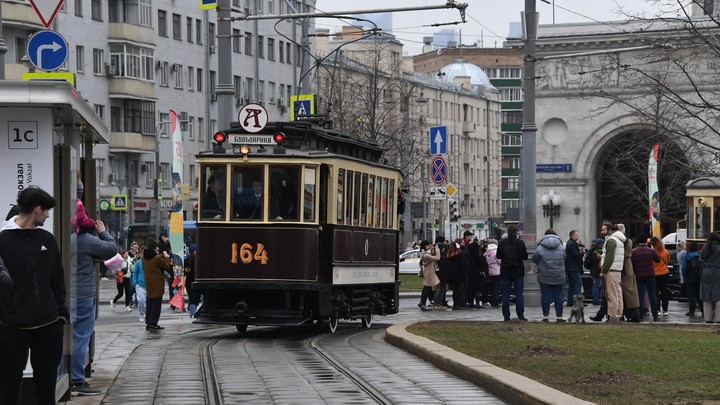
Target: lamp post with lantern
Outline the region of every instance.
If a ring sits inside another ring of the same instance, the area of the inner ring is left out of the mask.
[[[550,217],[550,228],[553,229],[553,220],[556,216],[559,218],[562,201],[559,193],[554,192],[554,190],[550,188],[550,192],[544,193],[540,200],[541,204],[543,208],[543,217]]]

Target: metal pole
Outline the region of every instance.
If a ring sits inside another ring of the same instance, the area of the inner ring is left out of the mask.
[[[427,240],[428,238],[427,226],[428,214],[427,195],[428,197],[428,187],[427,170],[423,171],[424,175],[423,184],[423,194],[422,198],[423,210],[423,224],[422,226],[423,240]]]
[[[154,204],[155,212],[155,231],[154,238],[158,238],[160,233],[161,220],[160,205],[160,200],[162,196],[160,165],[160,131],[163,123],[158,123],[156,127],[155,146],[155,187],[157,188],[157,192],[155,198],[155,206]]]
[[[401,92],[402,102],[401,100],[402,126],[400,144],[400,160],[401,170],[403,177],[402,186],[403,190],[408,188],[408,178],[409,174],[407,168],[407,153],[405,153],[405,149],[408,144],[409,118],[409,103],[410,93],[402,95],[402,88],[400,88]],[[409,222],[411,206],[409,208],[406,200],[406,208],[402,216],[405,225],[402,236],[404,245],[409,241],[409,228],[413,225]],[[406,198],[410,194],[406,193]]]
[[[2,27],[2,1],[0,0],[0,80],[5,80],[5,55],[8,49],[5,44]]]
[[[525,26],[526,38],[524,48],[524,73],[523,88],[525,96],[523,106],[522,143],[521,178],[522,186],[520,200],[522,208],[520,222],[523,232],[523,240],[534,243],[536,239],[536,157],[536,136],[537,128],[535,120],[535,47],[537,36],[537,23],[536,0],[525,0]]]
[[[217,119],[218,129],[222,129],[229,128],[232,120],[233,110],[233,100],[235,93],[232,74],[232,24],[230,20],[232,7],[231,0],[218,0],[217,16],[218,42],[217,56],[218,60],[218,82],[215,92],[217,96]],[[214,38],[208,38],[208,47],[214,43]],[[214,135],[210,134],[210,139]]]

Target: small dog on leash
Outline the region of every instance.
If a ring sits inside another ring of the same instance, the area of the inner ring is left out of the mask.
[[[584,312],[584,297],[581,293],[574,296],[574,303],[571,310],[570,317],[568,318],[568,322],[572,321],[573,317],[575,318],[575,322],[580,322],[585,323]]]

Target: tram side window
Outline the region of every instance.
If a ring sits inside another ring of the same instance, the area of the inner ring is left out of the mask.
[[[354,195],[353,204],[353,226],[360,226],[360,218],[361,196],[361,173],[355,171],[355,175],[353,187],[353,197]]]
[[[354,199],[353,198],[353,190],[354,190],[353,186],[354,172],[348,170],[346,180],[346,192],[345,215],[345,225],[352,225],[352,208]]]
[[[395,228],[395,220],[394,216],[395,210],[394,208],[395,204],[395,191],[396,193],[395,184],[395,180],[390,180],[388,191],[388,228]]]
[[[709,235],[711,220],[711,211],[710,207],[704,207],[696,207],[696,233],[695,231],[696,238],[705,238]]]
[[[381,195],[382,195],[380,203],[381,205],[381,227],[390,227],[387,220],[388,216],[387,204],[388,198],[388,179],[382,179],[382,190]]]
[[[369,176],[367,182],[367,197],[366,203],[368,208],[367,210],[368,220],[366,226],[372,226],[375,221],[375,176]],[[367,176],[368,175],[363,175],[363,182]]]
[[[315,209],[316,187],[316,168],[308,166],[304,170],[304,188],[303,195],[304,221],[311,222],[315,222]]]
[[[300,177],[300,166],[271,166],[270,169],[270,220],[299,220],[299,202],[301,178]]]
[[[226,171],[226,165],[208,165],[203,168],[202,177],[202,181],[206,186],[200,202],[201,219],[208,220],[225,220],[225,212],[224,207],[226,199],[225,187]]]
[[[264,170],[263,166],[235,166],[232,170],[232,177],[231,181],[233,205],[233,219],[240,220],[263,220],[265,207],[265,189]]]
[[[381,178],[377,178],[375,182],[375,192],[374,194],[375,198],[373,203],[374,205],[374,223],[375,227],[381,227],[380,218],[380,202],[382,198],[381,189]]]
[[[339,169],[338,174],[338,180],[337,203],[337,224],[344,224],[344,197],[345,175],[345,169]]]

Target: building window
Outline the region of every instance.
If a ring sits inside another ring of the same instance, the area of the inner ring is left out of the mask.
[[[233,76],[233,84],[236,97],[241,97],[242,91],[242,80],[241,76]]]
[[[510,178],[504,178],[502,179],[503,191],[518,191],[519,189],[519,178],[517,177],[514,177]]]
[[[279,41],[279,61],[280,63],[284,63],[285,60],[284,55],[284,41],[280,40],[282,41]]]
[[[188,90],[190,91],[194,91],[194,84],[195,76],[195,72],[193,67],[188,67]]]
[[[521,162],[521,158],[517,157],[507,157],[503,159],[503,168],[514,169],[520,169]]]
[[[104,66],[104,49],[93,49],[93,74],[98,75],[102,75]]]
[[[95,104],[94,107],[95,113],[103,120],[104,120],[104,116],[105,106],[103,105]]]
[[[162,37],[167,37],[167,12],[163,10],[158,10],[158,35]]]
[[[194,129],[195,117],[189,115],[188,120],[187,127],[188,136],[189,140],[194,140]]]
[[[76,69],[78,73],[84,73],[84,47],[82,46],[76,46]]]
[[[159,123],[160,123],[164,124],[159,126],[159,131],[160,136],[165,138],[169,138],[170,134],[170,128],[168,124],[170,124],[170,117],[169,113],[159,113]]]
[[[500,88],[500,101],[505,102],[522,101],[522,88]]]
[[[286,62],[287,64],[291,64],[291,44],[290,42],[286,42]]]
[[[167,87],[169,86],[169,63],[167,62],[163,62],[160,67],[160,86]]]
[[[252,78],[248,77],[246,79],[246,85],[244,91],[244,95],[243,95],[246,100],[248,100],[252,99],[254,85],[254,81]]]
[[[172,18],[172,22],[173,38],[177,40],[181,40],[181,16],[178,14],[174,14],[173,12]]]
[[[142,48],[137,46],[126,44],[110,44],[110,64],[115,68],[117,75],[125,77],[133,78],[150,81],[154,81],[154,70],[155,66],[153,54],[153,50],[148,48]]]
[[[273,61],[275,60],[275,40],[272,38],[268,38],[267,45],[267,56],[268,60]]]
[[[268,0],[268,8],[267,6],[268,14],[270,14],[271,15],[275,13],[274,6],[274,0]]]
[[[122,132],[122,111],[120,107],[111,107],[111,132]]]
[[[522,111],[506,111],[502,112],[502,123],[507,124],[522,124]]]
[[[91,0],[91,13],[92,19],[98,21],[102,21],[102,5],[101,0]]]
[[[265,83],[262,79],[258,81],[257,97],[259,102],[261,103],[265,101]]]
[[[163,188],[168,189],[169,189],[171,185],[170,178],[170,164],[166,162],[162,162],[160,165],[160,170]]]
[[[145,185],[147,187],[153,187],[155,182],[155,163],[150,161],[145,161],[147,162],[143,162],[143,167],[145,167],[144,175]]]
[[[196,90],[200,93],[203,89],[203,84],[204,80],[203,79],[203,69],[197,67],[196,71],[197,75],[196,86]]]
[[[124,122],[124,128],[125,132],[136,132],[149,135],[155,135],[155,102],[143,100],[129,100],[129,99],[124,102],[125,111]]]
[[[506,133],[502,133],[502,146],[521,146],[522,144],[522,139],[521,134]]]
[[[196,19],[195,24],[195,29],[196,39],[195,43],[199,45],[203,44],[202,37],[202,31],[203,33],[202,26],[202,22],[200,19]]]
[[[105,159],[99,158],[97,159],[96,160],[96,172],[98,177],[97,179],[99,184],[105,184],[107,179],[107,178],[105,174]]]
[[[83,17],[83,8],[82,10],[83,1],[81,0],[75,0],[75,16],[82,17]]]
[[[241,31],[238,29],[233,29],[232,32],[232,42],[233,52],[238,53],[242,52],[241,51],[241,44],[240,46]]]
[[[264,58],[264,36],[258,35],[257,42],[257,56],[260,58]]]
[[[209,82],[208,84],[209,92],[214,93],[216,88],[216,72],[211,70],[209,76]]]
[[[275,103],[276,93],[276,83],[274,82],[268,82],[268,101],[271,105]]]
[[[139,0],[138,7],[138,25],[145,27],[152,27],[152,7],[151,0]]]
[[[196,178],[197,176],[196,169],[196,165],[190,163],[189,168],[189,176],[186,182],[184,183],[189,184],[189,185],[191,189],[197,189],[197,182]]]
[[[244,35],[245,41],[245,51],[244,51],[246,55],[252,55],[252,41],[253,41],[252,37],[252,33],[248,32],[245,32],[245,37]]]
[[[285,92],[285,86],[284,84],[280,84],[279,86],[277,100],[279,104],[282,100],[284,96]],[[288,105],[288,103],[285,104]]]
[[[497,70],[497,78],[505,79],[508,78],[520,78],[521,76],[521,69],[519,68],[500,68],[498,69]]]
[[[193,31],[192,33],[193,25],[193,18],[189,17],[187,17],[186,24],[186,34],[187,42],[192,43],[193,41]]]
[[[204,139],[205,128],[204,125],[204,118],[202,118],[198,117],[197,122],[197,136],[199,141],[203,141]]]
[[[257,14],[263,14],[264,6],[264,0],[259,0],[256,2],[257,8]]]
[[[174,74],[174,88],[177,89],[183,89],[183,69],[182,65],[178,64],[173,64],[172,66],[172,70]]]
[[[27,42],[26,38],[24,38],[20,36],[16,37],[16,62],[17,64],[21,64],[23,63],[22,59],[26,56],[26,52]]]
[[[208,41],[207,41],[209,45],[214,46],[216,45],[215,41],[216,37],[215,30],[215,24],[213,23],[209,23],[208,28],[208,36],[209,34]]]

